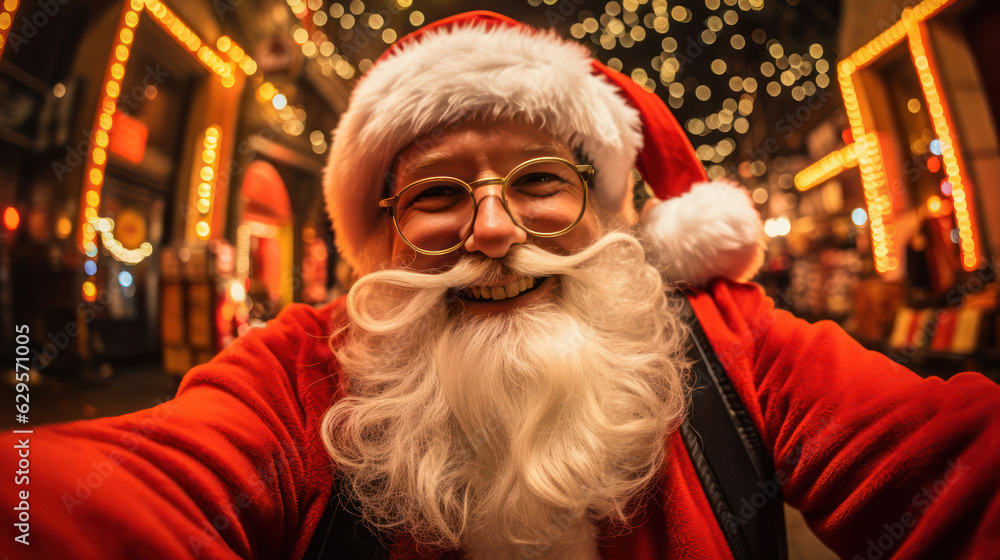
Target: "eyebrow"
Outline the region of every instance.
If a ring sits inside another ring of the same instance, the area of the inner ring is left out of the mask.
[[[572,160],[573,157],[570,151],[562,145],[554,141],[544,144],[540,144],[536,143],[530,144],[523,149],[526,156],[533,157],[552,156],[566,158]]]
[[[433,152],[423,156],[415,162],[406,166],[399,175],[402,177],[413,176],[416,172],[429,167],[433,167],[451,162],[451,158],[445,154],[437,152]]]

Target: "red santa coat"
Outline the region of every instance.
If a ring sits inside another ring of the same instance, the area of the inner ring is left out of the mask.
[[[8,476],[16,470],[17,458],[11,447],[20,439],[30,438],[30,546],[8,543],[13,558],[298,558],[303,555],[330,496],[333,471],[318,432],[323,412],[339,397],[339,368],[328,347],[332,326],[346,321],[343,298],[322,308],[292,305],[264,328],[253,331],[186,376],[175,400],[131,415],[41,428],[29,435],[5,434],[1,461]],[[817,535],[843,558],[997,558],[1000,553],[1000,388],[977,373],[962,373],[949,380],[923,379],[879,354],[865,350],[832,322],[808,323],[776,308],[757,285],[718,281],[692,298],[692,306],[772,454],[785,501],[801,510]],[[630,533],[598,539],[605,559],[732,558],[678,434],[669,439],[670,458],[656,488]],[[5,527],[17,522],[16,498],[9,483],[3,492]],[[416,558],[412,541],[404,540],[394,548],[394,558]]]

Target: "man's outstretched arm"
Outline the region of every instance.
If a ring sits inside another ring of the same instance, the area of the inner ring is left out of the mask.
[[[816,534],[843,558],[983,558],[1000,548],[1000,387],[977,373],[962,373],[946,381],[936,378],[924,379],[879,353],[866,350],[832,321],[811,324],[776,308],[757,285],[719,282],[693,303],[720,358],[735,383],[775,460],[776,481],[788,503],[801,510]]]
[[[251,331],[210,362],[188,372],[175,398],[156,407],[124,416],[42,427],[29,434],[4,434],[3,445],[7,448],[30,437],[30,521],[29,546],[12,543],[13,558],[279,558],[293,556],[308,544],[302,529],[317,521],[330,488],[330,470],[318,434],[319,414],[328,406],[336,379],[334,361],[326,345],[330,316],[296,304],[262,329]],[[10,528],[18,499],[8,486],[3,496],[3,512]],[[4,470],[15,472],[15,453],[3,453]]]

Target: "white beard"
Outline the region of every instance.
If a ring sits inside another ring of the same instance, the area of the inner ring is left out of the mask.
[[[464,549],[476,558],[596,558],[593,524],[599,521],[626,528],[631,507],[664,464],[666,439],[684,417],[686,392],[682,329],[657,271],[645,263],[641,244],[631,236],[613,232],[574,256],[557,256],[533,246],[516,246],[501,262],[467,258],[445,273],[426,274],[397,270],[380,271],[361,278],[348,296],[349,325],[333,338],[346,337],[335,353],[345,372],[350,394],[327,411],[321,432],[328,449],[367,522],[391,532],[408,532],[421,544]],[[484,283],[504,270],[535,277],[558,275],[560,286],[549,301],[492,315],[470,316],[448,311],[449,289]]]

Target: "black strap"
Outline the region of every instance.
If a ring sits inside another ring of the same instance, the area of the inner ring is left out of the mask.
[[[735,560],[783,559],[788,558],[781,487],[776,481],[773,461],[736,390],[717,357],[686,297],[681,297],[680,301],[692,342],[688,354],[695,376],[695,382],[689,416],[681,428],[682,437],[710,504]]]
[[[392,543],[386,536],[375,532],[363,521],[356,505],[347,498],[347,494],[343,491],[341,478],[335,478],[332,495],[325,509],[324,514],[311,540],[303,560],[321,560],[338,559],[361,560],[388,560],[390,556],[389,547],[384,543]]]

